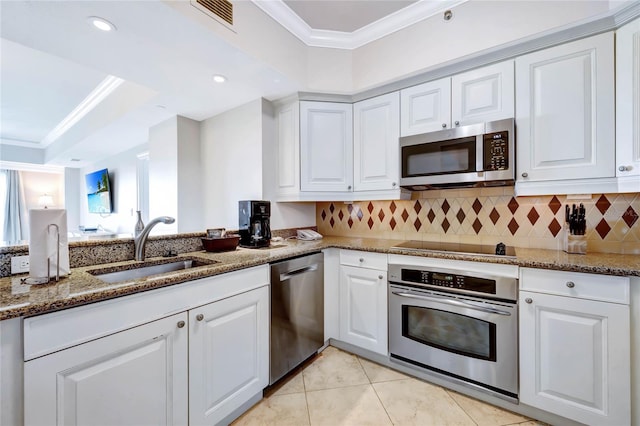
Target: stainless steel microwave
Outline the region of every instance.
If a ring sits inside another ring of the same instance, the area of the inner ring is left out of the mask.
[[[439,131],[400,138],[401,177],[400,182],[401,187],[417,191],[438,188],[513,185],[515,177],[515,145],[514,118],[470,125]]]

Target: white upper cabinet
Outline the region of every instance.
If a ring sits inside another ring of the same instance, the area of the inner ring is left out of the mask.
[[[359,102],[354,105],[354,191],[385,190],[396,189],[398,184],[399,170],[399,92],[394,92],[389,94]]]
[[[512,60],[499,63],[456,75],[452,77],[433,81],[405,89],[401,91],[401,136],[406,136],[436,131],[452,127],[514,117],[514,64]]]
[[[514,61],[507,61],[453,76],[451,85],[452,95],[451,117],[453,126],[459,126],[476,123],[492,121],[514,117]]]
[[[615,177],[615,155],[614,44],[613,33],[606,33],[532,53],[516,58],[516,118],[518,183],[542,181]]]
[[[304,101],[300,103],[300,151],[301,191],[317,191],[350,192],[353,186],[353,137],[352,104]]]
[[[422,84],[401,90],[401,136],[407,136],[435,131],[450,127],[451,119],[451,78],[442,79]]]
[[[616,48],[616,164],[617,168],[616,173],[618,177],[640,176],[640,18],[617,30]],[[635,191],[640,191],[640,183],[635,179]]]
[[[276,109],[275,113],[277,130],[277,160],[276,174],[277,193],[279,197],[285,197],[298,194],[300,190],[300,170],[299,103],[297,100],[288,103]]]

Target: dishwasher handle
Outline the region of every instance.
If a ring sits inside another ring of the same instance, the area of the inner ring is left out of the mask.
[[[314,264],[307,266],[280,274],[280,281],[282,282],[299,275],[309,272],[313,272],[318,270],[318,264]]]

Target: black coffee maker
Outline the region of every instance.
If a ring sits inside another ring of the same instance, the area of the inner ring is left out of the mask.
[[[239,222],[240,246],[250,248],[254,248],[269,247],[271,236],[270,223],[270,201],[265,201],[246,200],[244,201],[239,201]]]

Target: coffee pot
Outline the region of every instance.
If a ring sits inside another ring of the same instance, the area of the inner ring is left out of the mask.
[[[270,221],[270,201],[243,200],[245,201],[239,201],[239,223],[240,247],[254,248],[269,247],[271,238]]]

